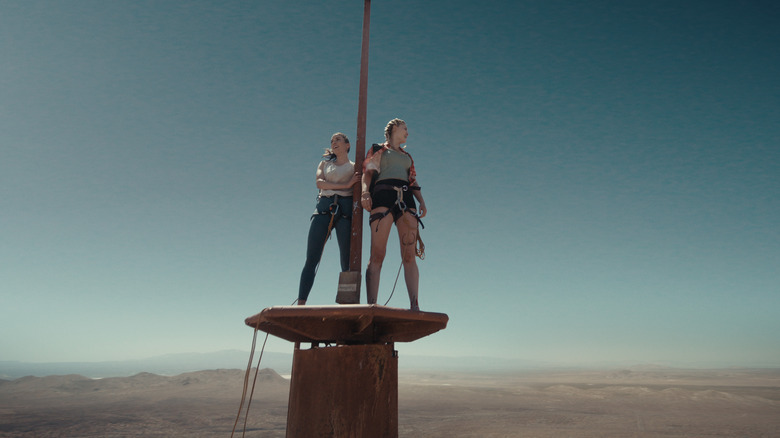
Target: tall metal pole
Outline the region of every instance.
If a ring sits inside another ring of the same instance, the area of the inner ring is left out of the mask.
[[[362,178],[362,168],[365,155],[367,94],[370,14],[370,0],[364,0],[364,7],[362,46],[359,91],[359,101],[357,123],[357,136],[355,158],[355,166]],[[353,189],[353,202],[350,257],[350,271],[361,272],[362,254],[362,239],[363,211],[360,200],[361,200],[362,185],[358,182]],[[359,295],[360,286],[358,282],[357,290]]]
[[[349,271],[340,273],[336,302],[340,304],[360,304],[360,286],[362,282],[361,268],[362,256],[362,240],[363,210],[361,204],[362,185],[358,183],[353,188],[353,198]],[[367,94],[370,9],[370,0],[365,0],[364,9],[362,44],[359,90],[359,99],[357,125],[357,139],[355,147],[355,169],[362,179],[362,170],[365,154],[366,132],[366,118]]]

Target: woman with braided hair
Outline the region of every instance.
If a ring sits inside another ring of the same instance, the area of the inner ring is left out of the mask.
[[[390,231],[394,222],[398,231],[405,280],[412,310],[419,310],[418,297],[419,272],[415,257],[417,253],[416,247],[419,235],[420,219],[427,214],[427,209],[417,181],[413,160],[403,147],[408,137],[408,131],[405,121],[396,118],[390,121],[385,128],[385,143],[372,146],[365,160],[362,182],[361,204],[364,209],[370,212],[369,225],[371,232],[371,251],[366,273],[367,304],[376,304],[381,268],[386,252],[386,247]],[[415,201],[420,202],[418,208]]]
[[[341,271],[349,271],[352,207],[352,186],[360,180],[354,168],[354,163],[347,158],[350,147],[348,138],[344,133],[334,133],[331,139],[331,147],[326,150],[315,174],[315,180],[319,193],[316,208],[311,218],[308,239],[306,261],[300,278],[298,304],[304,305],[312,288],[317,269],[320,262],[325,244],[333,229],[335,229],[340,252]]]

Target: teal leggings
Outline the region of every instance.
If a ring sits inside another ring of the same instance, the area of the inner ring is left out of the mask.
[[[315,275],[323,253],[329,224],[331,219],[331,207],[334,203],[334,197],[320,197],[317,204],[316,210],[311,219],[308,237],[306,261],[301,274],[298,298],[300,300],[306,300],[313,286]],[[337,197],[338,210],[335,214],[333,228],[331,233],[335,232],[339,246],[341,267],[341,271],[349,271],[352,205],[352,196],[348,197]]]

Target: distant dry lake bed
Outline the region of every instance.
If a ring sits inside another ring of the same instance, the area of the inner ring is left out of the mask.
[[[399,375],[399,437],[557,437],[741,437],[780,437],[780,370],[729,369],[719,370],[689,370],[658,368],[634,368],[608,370],[534,371],[491,374],[418,372]],[[244,370],[211,370],[167,376],[144,373],[129,377],[92,379],[77,375],[20,378],[0,381],[0,437],[229,437],[236,421],[244,380]],[[246,424],[246,437],[284,437],[289,381],[268,368],[260,372]],[[240,436],[245,424],[242,416],[235,436]]]

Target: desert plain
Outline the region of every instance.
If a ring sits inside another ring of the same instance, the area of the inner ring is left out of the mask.
[[[402,372],[399,376],[399,437],[480,437],[613,437],[617,438],[670,437],[780,437],[780,370],[746,369],[694,370],[648,367],[596,370],[541,370],[494,373]],[[245,370],[218,369],[165,376],[143,373],[128,377],[93,379],[78,375],[27,377],[0,381],[0,437],[230,437],[236,423],[244,385]],[[240,416],[234,437],[285,437],[289,380],[269,369],[259,371],[248,414]]]

